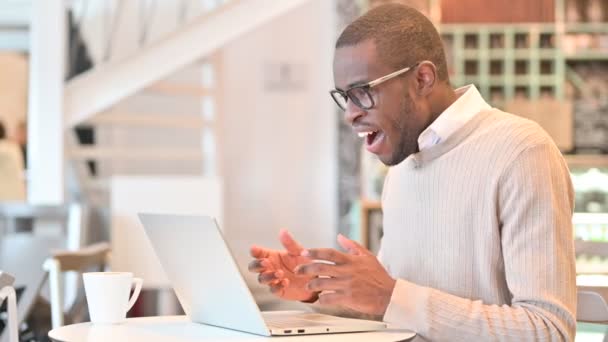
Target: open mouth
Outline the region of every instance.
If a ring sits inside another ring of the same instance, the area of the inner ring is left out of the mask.
[[[370,152],[377,153],[379,146],[381,138],[384,135],[379,131],[369,131],[367,132],[360,132],[359,131],[358,136],[362,138],[365,138],[366,143],[366,147]]]
[[[378,131],[370,131],[368,132],[362,132],[358,133],[358,136],[361,138],[366,138],[366,141],[367,145],[372,145],[373,141],[374,141],[378,134]]]

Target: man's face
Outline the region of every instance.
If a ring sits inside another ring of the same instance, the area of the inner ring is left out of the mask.
[[[365,146],[368,151],[377,155],[382,162],[387,165],[395,165],[401,162],[409,155],[418,151],[417,139],[424,128],[424,121],[416,113],[416,104],[410,93],[414,89],[411,85],[415,69],[370,89],[375,105],[371,109],[365,110],[358,107],[351,101],[347,102],[345,117],[348,123],[351,124],[355,133],[368,132],[374,132],[365,137]],[[334,61],[334,80],[336,88],[345,91],[354,85],[363,84],[396,71],[392,68],[381,63],[377,55],[375,45],[372,40],[367,40],[356,45],[341,47],[336,50]]]

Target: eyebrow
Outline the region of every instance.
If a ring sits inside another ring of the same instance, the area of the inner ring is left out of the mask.
[[[350,83],[348,86],[350,88],[357,86],[363,85],[369,83],[369,81],[365,80],[367,81],[358,81]]]
[[[369,83],[369,81],[365,81],[361,80],[362,81],[356,81],[349,84],[348,84],[346,89],[349,89],[357,86],[364,85],[368,83]],[[345,90],[338,87],[335,87],[336,90],[345,91]]]

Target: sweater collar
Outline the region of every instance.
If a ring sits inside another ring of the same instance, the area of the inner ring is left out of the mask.
[[[484,110],[492,108],[483,98],[475,86],[471,84],[454,90],[458,97],[457,100],[441,113],[420,135],[418,139],[418,144],[421,151],[426,149],[449,138],[456,131],[463,126],[478,113]]]
[[[483,110],[475,115],[475,116],[457,130],[445,140],[422,151],[412,154],[399,164],[394,166],[396,168],[419,168],[428,163],[438,158],[460,144],[464,140],[484,122],[492,115],[492,108],[489,110]]]

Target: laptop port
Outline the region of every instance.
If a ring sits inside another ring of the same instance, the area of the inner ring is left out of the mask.
[[[292,333],[292,330],[284,330],[285,335],[286,334],[288,334]]]
[[[297,332],[299,333],[303,333],[306,331],[303,329],[298,329]]]

